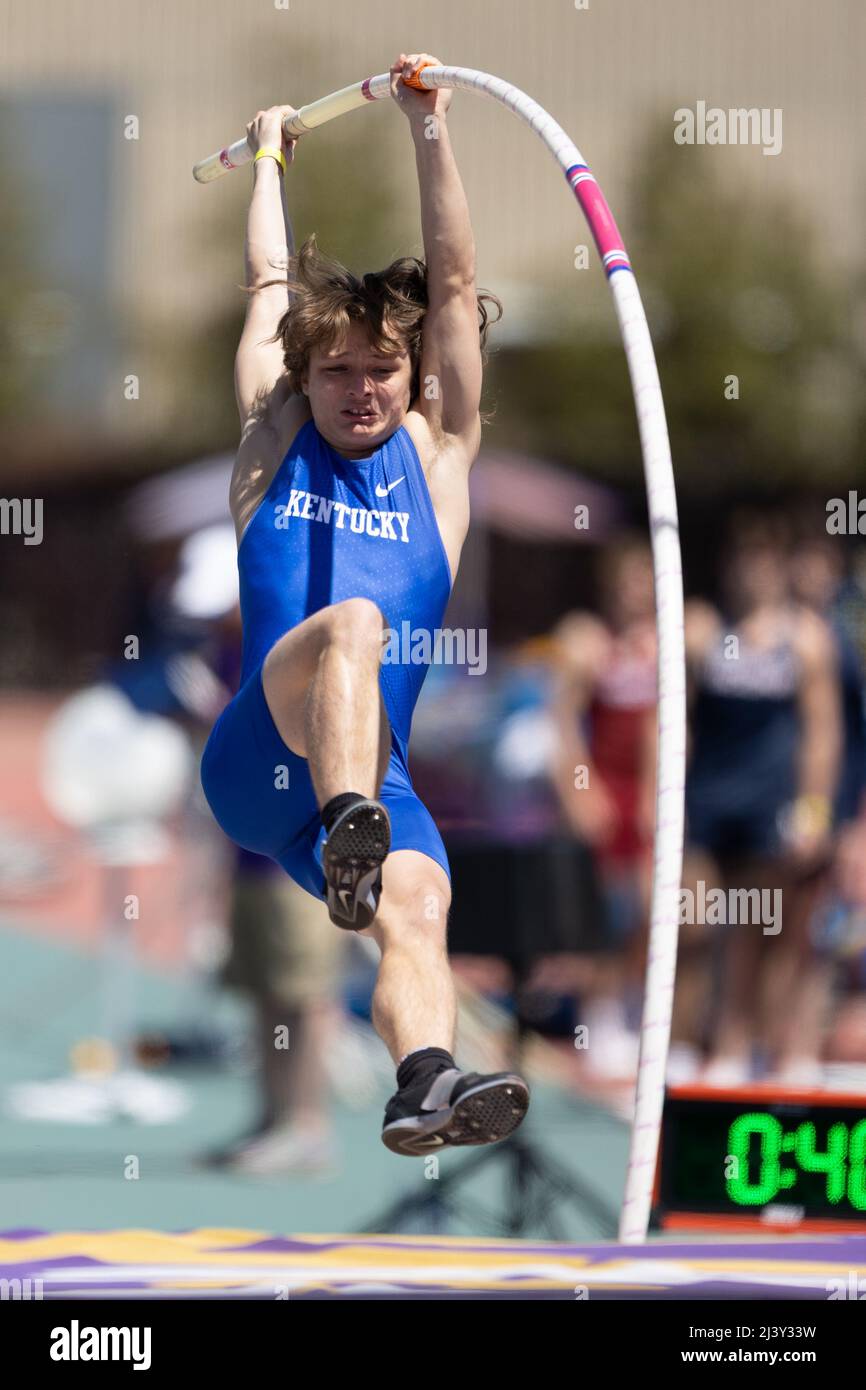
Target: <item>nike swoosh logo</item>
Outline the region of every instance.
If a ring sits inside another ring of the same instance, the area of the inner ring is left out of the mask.
[[[336,892],[341,906],[344,912],[348,915],[349,911],[351,896],[351,889],[341,889]]]
[[[375,488],[375,492],[376,496],[381,498],[385,497],[401,482],[405,480],[405,474],[403,476],[391,484],[385,487],[377,484]]]
[[[432,1147],[444,1145],[444,1139],[439,1135],[432,1135],[422,1138],[418,1138],[413,1141],[414,1147]]]

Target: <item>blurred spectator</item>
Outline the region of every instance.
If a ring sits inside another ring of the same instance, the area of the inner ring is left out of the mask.
[[[600,619],[577,611],[563,618],[553,633],[562,661],[562,674],[554,704],[557,728],[563,752],[557,763],[556,786],[564,817],[576,835],[593,850],[599,868],[606,909],[608,952],[596,958],[594,981],[581,1013],[590,1033],[587,1060],[591,1071],[600,1076],[629,1077],[637,1067],[638,1036],[635,1024],[641,1001],[651,880],[656,748],[657,664],[652,553],[644,538],[627,535],[615,538],[601,555],[598,574]]]
[[[124,628],[124,657],[105,666],[102,675],[119,687],[139,711],[173,717],[183,724],[201,746],[208,727],[230,697],[230,681],[234,673],[231,657],[224,672],[224,653],[241,640],[233,525],[229,523],[207,527],[184,540],[173,568],[153,577],[139,579],[140,591]],[[136,639],[136,648],[130,647],[130,636]]]
[[[842,735],[837,646],[825,620],[789,597],[789,550],[782,527],[774,518],[736,518],[722,564],[723,611],[702,602],[688,604],[686,619],[687,658],[693,688],[691,757],[687,785],[687,818],[691,871],[684,879],[696,896],[721,887],[732,904],[731,889],[763,891],[760,923],[743,911],[727,914],[751,918],[720,925],[715,941],[719,959],[717,1015],[709,1039],[710,1057],[702,1078],[710,1083],[738,1084],[751,1078],[755,1045],[761,1043],[774,1080],[816,1084],[820,1078],[819,1057],[830,975],[811,945],[810,924],[832,855],[833,801],[837,786]],[[695,986],[694,966],[707,957],[681,960],[678,982],[681,1008],[685,989],[694,1042],[702,1042],[701,1023],[709,1002]],[[764,921],[765,902],[782,905],[781,923]],[[708,943],[711,933],[697,923],[684,937]]]
[[[866,1063],[866,817],[843,826],[833,867],[830,899],[820,924],[820,935],[833,957],[835,986],[831,1026],[826,1048],[826,1057],[829,1062],[850,1063]]]
[[[339,1016],[335,1003],[346,940],[330,923],[325,906],[292,882],[276,863],[224,842],[233,867],[228,908],[229,955],[221,973],[222,982],[247,994],[254,1012],[253,1041],[259,1076],[259,1113],[248,1134],[205,1157],[209,1163],[251,1173],[330,1171],[334,1164],[325,1062]],[[156,586],[147,606],[153,626],[141,643],[145,662],[119,662],[115,676],[135,700],[184,720],[200,743],[238,686],[242,636],[238,591],[234,527],[227,523],[207,527],[187,538],[181,546],[176,573]],[[191,838],[203,832],[191,806],[186,829]],[[209,836],[219,836],[204,805]]]
[[[791,559],[791,587],[797,601],[822,616],[831,628],[837,647],[842,693],[843,729],[843,758],[834,804],[834,820],[839,832],[834,863],[824,900],[817,905],[813,925],[816,949],[833,961],[835,986],[832,1028],[827,1043],[827,1061],[866,1062],[866,818],[863,793],[866,788],[866,712],[864,708],[864,600],[856,567],[848,578],[842,541],[823,532],[801,534]]]
[[[246,993],[254,1010],[253,1040],[259,1069],[259,1115],[249,1132],[209,1156],[211,1163],[250,1173],[319,1172],[332,1170],[337,1160],[331,1136],[326,1060],[340,1016],[336,1004],[346,939],[332,926],[323,905],[296,884],[272,861],[238,848],[229,909],[230,954],[221,974],[222,983]]]
[[[792,596],[795,601],[824,620],[830,628],[836,646],[842,701],[843,729],[843,755],[834,801],[834,820],[838,826],[856,818],[863,808],[863,796],[866,789],[866,710],[864,706],[864,673],[863,654],[858,644],[859,631],[851,625],[853,610],[850,587],[845,582],[845,555],[840,540],[825,533],[799,535],[790,558],[789,571]]]

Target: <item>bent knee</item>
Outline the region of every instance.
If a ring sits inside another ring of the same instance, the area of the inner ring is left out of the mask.
[[[335,604],[328,610],[326,627],[329,640],[336,642],[343,646],[351,646],[360,643],[372,643],[379,644],[386,625],[385,618],[377,604],[372,600],[361,597],[354,597]]]
[[[414,937],[444,945],[447,933],[447,923],[451,897],[450,884],[445,873],[395,877],[390,883],[386,878],[378,912],[370,930],[381,946],[387,939],[402,940]]]

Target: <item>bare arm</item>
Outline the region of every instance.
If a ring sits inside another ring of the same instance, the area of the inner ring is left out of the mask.
[[[798,805],[803,812],[804,839],[822,839],[827,830],[839,773],[842,747],[842,721],[837,652],[832,635],[825,623],[815,615],[803,613],[798,620],[797,637],[802,670],[799,699],[801,726],[798,791]]]
[[[448,435],[465,445],[470,463],[480,443],[479,407],[481,398],[482,370],[475,277],[475,247],[467,200],[450,142],[446,118],[451,95],[447,89],[424,93],[412,90],[398,80],[431,55],[401,55],[392,68],[392,92],[409,121],[415,149],[421,208],[421,221],[428,280],[428,308],[424,322],[421,373],[422,392],[419,406],[435,435]],[[427,394],[424,387],[434,377],[438,388]]]
[[[251,416],[260,415],[283,371],[282,347],[279,342],[269,342],[290,302],[285,283],[258,289],[248,297],[245,321],[235,359],[235,390],[242,427],[246,425]],[[275,159],[267,157],[253,164],[253,190],[248,211],[244,246],[245,282],[248,287],[263,286],[268,280],[285,279],[289,257],[294,254],[294,242],[282,169]],[[248,142],[255,151],[264,146],[282,148],[288,166],[293,160],[295,141],[284,141],[281,120],[295,109],[289,106],[279,106],[258,114],[248,127]]]
[[[583,731],[583,720],[591,704],[598,675],[610,657],[610,640],[602,624],[589,614],[571,613],[561,620],[552,634],[557,650],[557,667],[549,712],[556,732],[557,750],[549,769],[552,783],[565,821],[573,833],[588,844],[599,845],[608,840],[615,830],[615,810],[593,761]]]

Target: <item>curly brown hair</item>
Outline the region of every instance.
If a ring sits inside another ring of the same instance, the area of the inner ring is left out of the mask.
[[[292,391],[299,392],[313,346],[329,349],[341,340],[352,322],[363,323],[373,345],[379,352],[393,353],[405,349],[409,353],[412,371],[410,402],[419,395],[423,321],[428,307],[426,263],[413,257],[398,258],[382,271],[366,273],[360,278],[318,248],[315,234],[310,234],[290,261],[286,280],[270,280],[263,285],[245,289],[248,294],[270,285],[286,285],[292,300],[269,341],[281,343],[285,368]],[[477,298],[482,362],[486,362],[485,346],[489,327],[503,316],[502,302],[490,292],[479,292]],[[487,303],[495,304],[499,312],[496,319],[489,319]],[[492,418],[482,414],[482,422]]]

